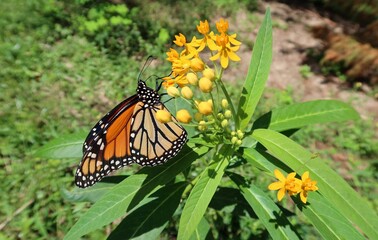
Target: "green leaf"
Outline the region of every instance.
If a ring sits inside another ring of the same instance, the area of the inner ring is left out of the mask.
[[[224,173],[224,171],[228,164],[233,150],[230,145],[224,145],[219,151],[215,157],[215,158],[210,164],[202,173],[198,181],[194,186],[187,200],[185,205],[180,219],[178,235],[178,239],[189,239],[190,237],[196,229],[204,214],[220,182]]]
[[[203,217],[197,227],[195,231],[192,235],[190,239],[191,240],[198,240],[209,239],[208,236],[210,233],[211,237],[210,239],[213,239],[210,229],[210,225],[207,220]]]
[[[109,176],[105,178],[100,182],[99,182],[92,187],[83,189],[77,188],[76,188],[72,191],[71,192],[65,189],[62,189],[62,194],[65,199],[72,202],[84,202],[88,201],[93,203],[95,202],[103,196],[112,188],[118,183],[125,179],[127,177],[125,176]]]
[[[310,199],[311,203],[305,205],[300,201],[299,196],[293,198],[297,205],[304,214],[312,223],[324,239],[346,239],[361,240],[365,239],[353,226],[345,217],[345,216],[335,209],[333,205],[323,196],[318,193],[310,194]]]
[[[263,171],[273,173],[274,169],[278,167],[282,169],[287,170],[287,166],[285,166],[282,162],[275,158],[269,155],[262,153],[261,153],[257,150],[253,148],[248,148],[250,149],[244,149],[243,154],[243,158],[248,161],[251,165]]]
[[[332,100],[316,100],[292,105],[275,109],[265,114],[254,122],[252,129],[263,128],[267,128],[278,131],[281,131],[298,128],[308,125],[313,124],[345,121],[359,118],[359,114],[348,104],[340,101]]]
[[[65,237],[65,239],[77,239],[86,234],[105,225],[110,223],[116,219],[123,216],[127,211],[131,211],[140,202],[157,187],[165,184],[171,180],[179,173],[190,166],[192,162],[208,151],[206,147],[192,149],[186,146],[185,146],[177,156],[166,163],[166,164],[152,168],[143,168],[136,174],[129,177],[113,188],[102,198],[97,201],[75,224],[70,230]]]
[[[237,116],[239,117],[240,121],[240,129],[243,131],[247,127],[262,94],[267,80],[269,72],[272,59],[272,26],[270,12],[269,7],[266,12],[265,17],[257,35],[253,50],[250,64],[246,79],[241,93]]]
[[[241,176],[236,174],[227,172],[227,174],[235,183],[241,190],[243,195],[250,205],[260,220],[266,228],[273,239],[300,239],[295,231],[293,231],[293,227],[284,214],[280,214],[281,210],[269,196],[256,186],[252,184],[248,184]]]
[[[151,195],[148,199],[145,199],[142,203],[138,205],[139,207],[129,213],[111,234],[108,239],[112,240],[117,239],[157,239],[179,206],[182,194],[187,184],[186,182],[180,182],[170,185],[164,186]]]
[[[56,158],[54,159],[63,158],[81,158],[83,154],[82,152],[82,148],[86,135],[82,131],[81,133],[77,133],[64,135],[58,138],[51,141],[42,147],[33,154],[37,157],[48,158]]]
[[[307,170],[308,170],[312,179],[317,181],[320,193],[329,201],[333,204],[333,206],[354,224],[360,228],[370,239],[378,239],[378,235],[376,226],[378,226],[378,219],[375,214],[373,209],[370,208],[368,203],[354,191],[342,177],[330,168],[322,161],[304,148],[282,134],[271,130],[263,129],[257,129],[251,135],[267,148],[271,154],[278,158],[297,173],[302,174]],[[311,194],[310,196],[309,202],[311,202]]]

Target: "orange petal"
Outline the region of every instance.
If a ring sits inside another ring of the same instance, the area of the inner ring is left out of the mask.
[[[296,174],[296,172],[291,172],[293,173],[288,174],[287,179],[291,179],[295,178]]]
[[[237,56],[234,52],[230,51],[228,53],[229,58],[233,61],[240,61],[241,60],[239,56]]]
[[[307,192],[306,191],[302,191],[300,194],[300,198],[303,203],[306,203],[307,201]]]

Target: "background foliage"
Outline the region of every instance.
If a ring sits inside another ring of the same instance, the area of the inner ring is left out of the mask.
[[[200,19],[231,15],[244,4],[249,11],[256,9],[256,2],[244,0],[222,1],[178,1],[174,4],[169,4],[165,1],[154,1],[147,5],[137,0],[124,5],[116,5],[112,1],[104,2],[77,0],[64,1],[44,0],[26,1],[0,1],[0,93],[0,157],[0,238],[47,239],[60,239],[83,213],[89,204],[71,204],[61,189],[73,189],[73,172],[79,159],[40,159],[32,156],[33,151],[48,141],[66,133],[86,132],[100,116],[117,102],[134,92],[135,80],[141,64],[148,55],[152,54],[164,59],[164,52],[170,44],[172,36],[180,31],[187,33],[196,30],[192,27]],[[355,125],[329,125],[303,129],[295,134],[294,138],[305,146],[315,147],[320,143],[326,143],[328,147],[318,150],[320,155],[331,156],[340,151],[346,152],[350,159],[351,171],[344,175],[353,187],[369,200],[373,207],[377,207],[376,187],[378,150],[376,137],[373,132],[363,129],[373,129],[373,123],[362,120]],[[238,210],[230,207],[224,208],[213,203],[205,217],[213,220],[211,228],[218,231],[218,236],[247,238],[252,236],[264,238],[267,233],[260,223],[248,217],[249,210],[242,201]],[[257,107],[258,116],[275,106],[294,102],[293,92],[281,92],[271,89],[271,97]],[[317,237],[306,224],[299,224],[293,220],[298,231]],[[92,232],[91,238],[105,237],[107,231]],[[170,71],[160,63],[153,71],[161,73]],[[163,234],[167,239],[175,235],[174,226]],[[192,166],[194,175],[202,167],[199,162]],[[242,174],[253,176],[255,170],[251,169]],[[337,162],[330,162],[335,168],[339,167]],[[187,9],[193,9],[193,14],[187,14]],[[178,216],[170,224],[178,223]],[[236,214],[245,216],[238,220]],[[233,190],[222,188],[225,193]],[[225,196],[220,192],[215,197]],[[135,168],[124,171],[134,172]]]

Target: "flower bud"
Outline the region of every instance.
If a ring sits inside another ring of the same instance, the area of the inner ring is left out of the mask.
[[[226,109],[228,106],[228,101],[226,99],[222,99],[221,104],[224,109]]]
[[[235,136],[236,134],[235,130],[234,132],[233,130],[231,133],[231,136]]]
[[[224,115],[222,113],[218,113],[217,116],[218,119],[223,120],[224,119]]]
[[[159,122],[164,123],[170,122],[171,120],[171,115],[168,111],[164,110],[157,110],[156,114],[156,118]]]
[[[232,112],[230,110],[226,110],[224,114],[225,118],[229,119],[230,118],[232,117]]]
[[[231,139],[231,143],[233,144],[237,144],[236,143],[238,140],[238,138],[236,137],[232,137]]]
[[[238,139],[240,140],[237,140],[235,144],[238,146],[240,146],[242,144],[242,140]]]
[[[176,114],[176,118],[179,122],[184,123],[189,123],[192,119],[192,118],[189,112],[185,109],[183,109],[179,110]]]
[[[181,95],[186,99],[192,99],[193,95],[193,93],[191,89],[187,86],[186,86],[182,88],[181,91]]]
[[[205,68],[207,69],[203,70],[202,75],[203,73],[203,77],[210,79],[212,82],[215,78],[215,74],[214,70],[210,68]]]
[[[212,113],[212,105],[208,102],[200,102],[198,105],[198,109],[199,113],[203,114],[204,115],[208,115]]]
[[[207,100],[207,102],[212,105],[210,106],[213,107],[213,103],[212,99]]]
[[[213,85],[211,80],[207,78],[203,77],[199,80],[199,87],[202,92],[207,93],[211,92]]]
[[[195,73],[189,72],[191,73],[187,73],[186,77],[188,82],[192,85],[197,85],[198,81],[198,77],[197,76]]]
[[[207,127],[206,124],[206,122],[204,121],[200,121],[199,124],[198,129],[201,131],[205,131]]]
[[[175,87],[173,86],[171,86],[167,88],[167,92],[169,96],[174,97],[174,98],[180,96],[179,90]]]
[[[240,140],[241,139],[244,137],[244,133],[240,130],[238,130],[237,132],[237,136]]]
[[[228,121],[229,120],[225,119],[221,122],[221,126],[224,128],[228,126]]]
[[[204,65],[203,61],[199,58],[193,58],[191,61],[191,69],[196,72],[202,71],[204,69]]]

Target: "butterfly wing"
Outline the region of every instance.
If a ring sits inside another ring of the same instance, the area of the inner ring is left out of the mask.
[[[83,157],[76,172],[75,183],[78,187],[84,188],[92,185],[100,180],[111,172],[123,166],[131,164],[133,161],[131,157],[130,144],[130,135],[131,123],[134,113],[134,109],[139,100],[138,96],[134,95],[119,104],[102,118],[93,128],[85,140],[83,147]]]
[[[134,109],[134,116],[132,122],[130,138],[130,147],[133,161],[141,165],[154,166],[163,163],[177,155],[187,140],[187,134],[184,128],[178,124],[176,119],[172,116],[172,121],[167,123],[162,123],[156,120],[156,112],[159,110],[164,110],[168,111],[162,103],[151,106],[142,102],[139,102]]]

